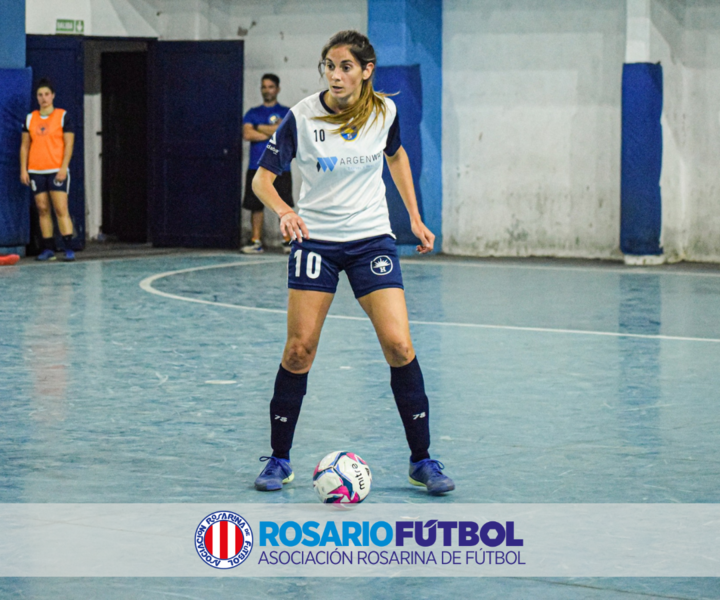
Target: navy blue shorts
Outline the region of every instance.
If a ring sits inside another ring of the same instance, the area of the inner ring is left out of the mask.
[[[401,271],[394,238],[388,234],[382,236],[347,242],[332,242],[307,239],[300,243],[293,241],[288,268],[288,287],[292,289],[321,291],[334,294],[337,288],[340,272],[345,270],[356,298],[362,297],[376,290],[388,288],[397,288],[404,289]]]
[[[69,193],[70,177],[69,170],[66,179],[62,182],[57,182],[56,179],[57,173],[42,174],[34,173],[29,173],[30,179],[30,186],[34,195],[55,191]]]

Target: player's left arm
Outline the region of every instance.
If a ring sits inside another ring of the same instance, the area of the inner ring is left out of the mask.
[[[435,236],[423,223],[419,211],[412,176],[410,164],[406,151],[402,146],[391,156],[386,154],[386,160],[392,177],[410,217],[412,232],[422,242],[416,248],[419,253],[426,253],[432,251],[434,244]]]
[[[63,134],[64,146],[63,161],[59,172],[55,178],[59,181],[64,181],[67,177],[67,173],[72,156],[74,146],[75,134],[71,132],[64,132]]]

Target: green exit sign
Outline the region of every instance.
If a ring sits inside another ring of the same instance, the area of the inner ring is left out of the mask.
[[[84,34],[84,20],[62,19],[56,19],[56,33],[61,34]]]

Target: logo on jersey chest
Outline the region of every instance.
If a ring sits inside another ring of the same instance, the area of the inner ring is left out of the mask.
[[[324,172],[328,170],[333,171],[335,166],[338,161],[337,157],[318,157],[316,167],[319,173],[322,167],[322,171]]]
[[[383,153],[379,152],[371,155],[360,155],[341,157],[317,157],[316,167],[318,172],[332,171],[337,167],[343,167],[352,170],[358,170],[373,164],[382,159]]]
[[[387,256],[383,255],[377,257],[372,260],[370,265],[371,271],[375,274],[380,276],[389,274],[393,269],[393,265],[392,260]]]

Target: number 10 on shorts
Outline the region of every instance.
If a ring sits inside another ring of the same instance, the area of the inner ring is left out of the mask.
[[[306,259],[306,274],[309,279],[317,279],[321,272],[321,267],[322,257],[318,254],[314,252],[308,252]],[[301,274],[303,250],[298,250],[294,253],[295,263],[295,277],[300,278]]]

